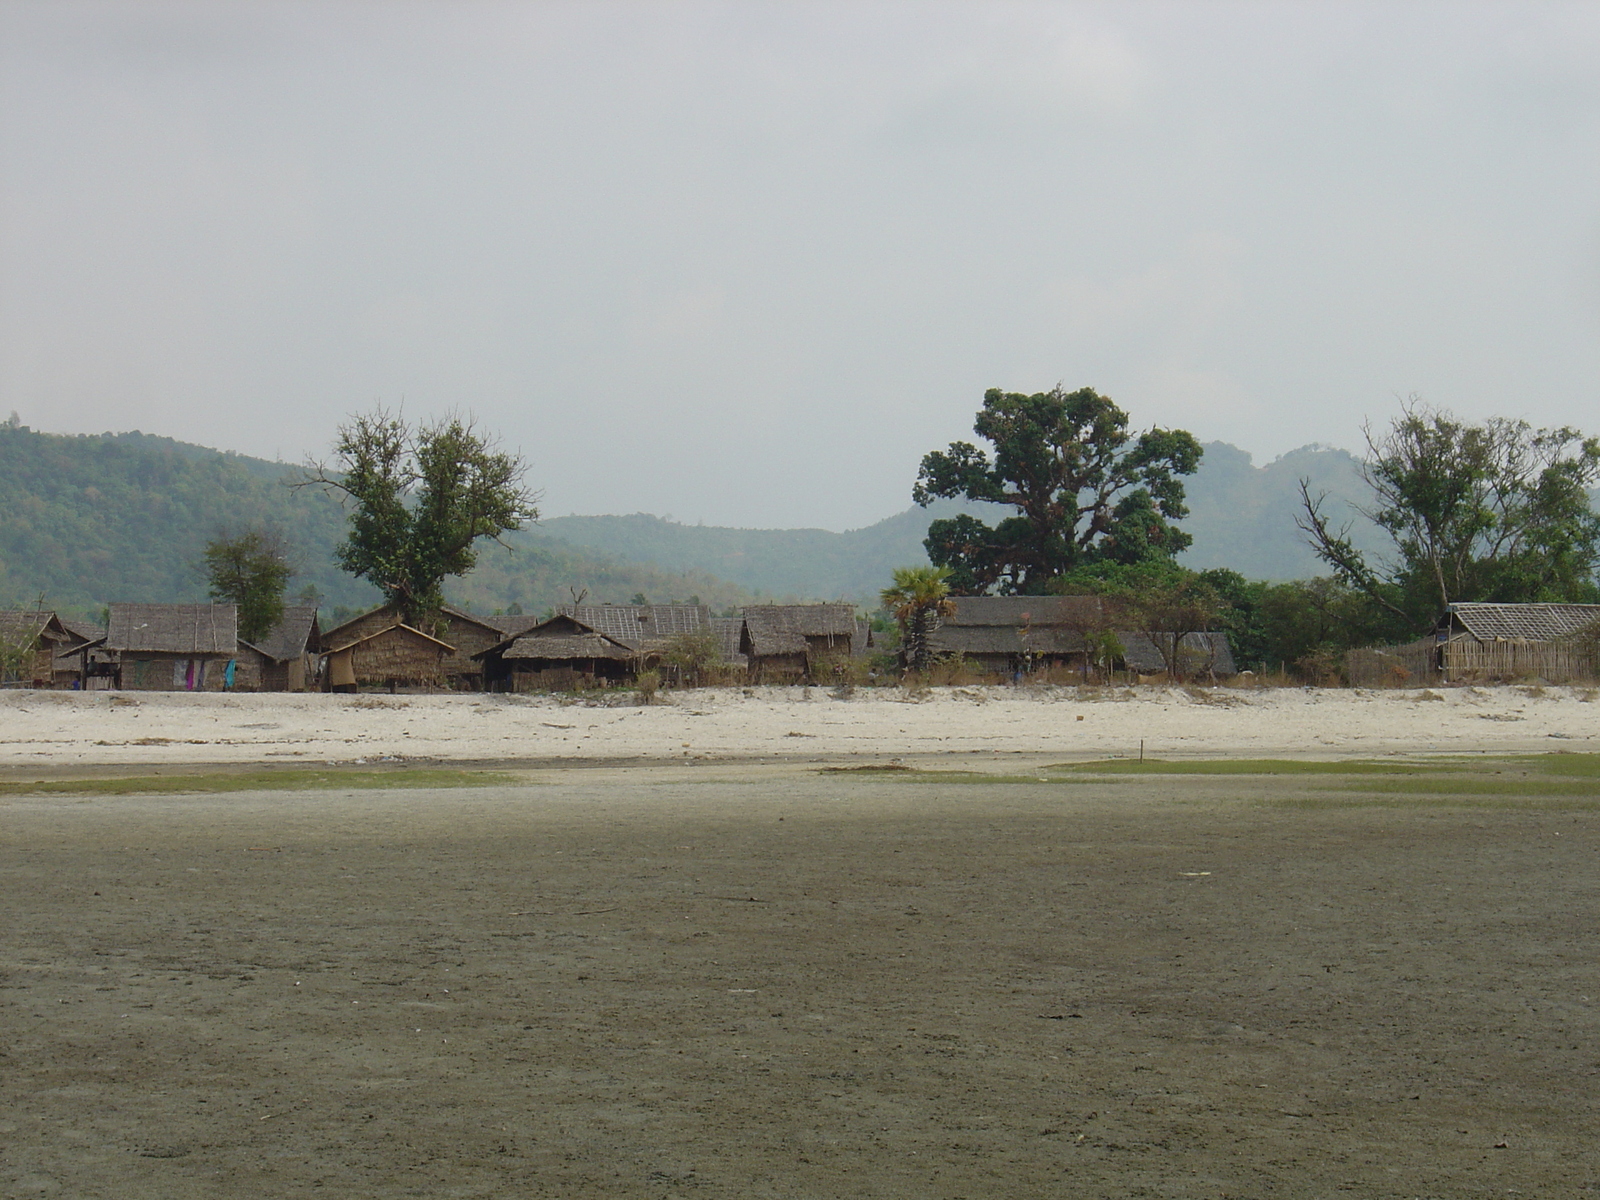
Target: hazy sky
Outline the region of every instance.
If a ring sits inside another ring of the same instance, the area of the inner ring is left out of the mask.
[[[1385,421],[1406,393],[1474,417],[1496,414],[1600,429],[1600,4],[1367,4],[645,3],[151,3],[0,0],[0,409],[46,431],[141,430],[290,461],[325,450],[342,415],[383,401],[420,417],[461,406],[528,456],[548,514],[649,511],[724,525],[857,527],[906,507],[920,455],[966,435],[984,390],[1094,385],[1144,424],[1176,425],[1269,458],[1312,441],[1357,447],[1363,418]]]

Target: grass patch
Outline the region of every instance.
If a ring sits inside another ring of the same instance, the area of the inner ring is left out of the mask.
[[[1444,774],[1418,778],[1384,779],[1349,786],[1348,790],[1378,795],[1424,795],[1522,798],[1526,799],[1563,797],[1600,799],[1600,780],[1586,781],[1547,778],[1527,775],[1494,777]]]
[[[307,770],[272,770],[180,775],[155,775],[108,778],[0,782],[0,796],[53,795],[205,794],[268,790],[393,789],[528,785],[528,780],[508,773],[451,769],[411,769],[392,771],[323,771]]]
[[[950,783],[972,785],[1001,784],[1075,784],[1106,781],[1086,778],[1049,777],[1037,773],[1023,774],[1001,774],[979,771],[957,770],[925,770],[898,765],[885,766],[825,767],[816,769],[818,774],[846,774],[859,778],[879,778],[918,783]]]
[[[1422,773],[1432,768],[1418,764],[1364,760],[1340,761],[1314,761],[1258,759],[1168,761],[1147,758],[1143,761],[1127,759],[1100,760],[1091,762],[1054,764],[1044,770],[1103,774],[1276,776],[1289,775],[1405,775]]]
[[[1460,809],[1531,812],[1600,812],[1600,796],[1593,793],[1580,796],[1461,794],[1418,794],[1414,795],[1376,794],[1370,791],[1352,789],[1346,792],[1272,799],[1261,802],[1268,807],[1305,810],[1323,810],[1369,808],[1398,809]]]

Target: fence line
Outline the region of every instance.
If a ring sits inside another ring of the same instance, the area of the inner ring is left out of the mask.
[[[1430,637],[1404,645],[1356,649],[1346,653],[1345,664],[1347,680],[1354,687],[1402,687],[1427,686],[1450,682],[1502,682],[1539,679],[1554,684],[1593,683],[1600,678],[1600,657],[1590,641],[1532,642],[1497,641],[1481,642],[1467,636],[1441,643]]]
[[[1437,664],[1437,643],[1431,636],[1409,644],[1348,650],[1345,657],[1345,673],[1351,686],[1369,688],[1427,686],[1443,682],[1443,675]]]

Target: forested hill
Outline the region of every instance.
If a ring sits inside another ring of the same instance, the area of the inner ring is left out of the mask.
[[[0,424],[0,608],[42,602],[66,612],[88,617],[110,601],[159,602],[204,600],[207,587],[197,567],[205,541],[226,529],[262,523],[281,529],[297,551],[301,566],[290,591],[310,585],[322,595],[325,610],[363,608],[377,601],[376,590],[336,569],[331,550],[343,534],[345,517],[338,503],[318,490],[287,487],[301,472],[290,465],[211,450],[137,432],[102,436],[60,436]],[[662,601],[696,596],[719,609],[753,600],[752,592],[702,572],[617,561],[536,531],[514,538],[515,552],[488,545],[473,576],[446,584],[449,599],[486,612],[514,605],[538,613],[585,589],[594,601],[625,601],[638,592]]]
[[[968,510],[991,522],[1012,510],[942,500],[925,509],[915,507],[869,526],[843,533],[812,529],[762,530],[681,524],[650,515],[560,517],[546,520],[542,528],[568,542],[628,560],[697,568],[745,585],[775,592],[855,599],[876,595],[893,567],[926,561],[922,542],[930,520]],[[1191,513],[1181,524],[1195,539],[1183,562],[1196,569],[1228,567],[1251,579],[1287,580],[1325,573],[1295,524],[1301,478],[1307,478],[1314,494],[1328,492],[1335,515],[1362,492],[1357,458],[1342,450],[1306,447],[1258,468],[1249,454],[1224,442],[1208,443],[1198,473],[1185,482]],[[1357,540],[1369,550],[1380,543]]]
[[[301,570],[290,591],[309,585],[322,594],[326,609],[354,609],[376,602],[375,590],[335,569],[331,552],[344,530],[340,505],[320,491],[287,487],[299,468],[137,433],[67,437],[0,425],[0,607],[38,601],[84,615],[111,601],[191,601],[204,598],[205,584],[196,566],[205,541],[226,529],[262,523],[284,530],[299,552]],[[895,567],[925,560],[921,543],[930,519],[959,510],[953,501],[926,510],[915,508],[855,531],[755,530],[683,525],[648,515],[556,518],[510,539],[515,551],[487,545],[472,576],[446,584],[450,599],[485,612],[517,605],[536,613],[585,591],[593,601],[624,601],[641,592],[655,602],[697,597],[717,608],[768,598],[871,600]],[[1286,579],[1319,573],[1293,522],[1298,479],[1337,496],[1357,496],[1357,460],[1343,451],[1305,448],[1260,468],[1231,445],[1212,443],[1188,490],[1193,515],[1182,524],[1196,536],[1186,561],[1196,567],[1227,566],[1251,578]]]

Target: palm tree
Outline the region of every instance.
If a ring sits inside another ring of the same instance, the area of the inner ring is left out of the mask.
[[[931,661],[930,636],[944,618],[955,613],[955,604],[949,597],[948,577],[952,574],[950,567],[919,566],[894,569],[894,585],[881,591],[880,599],[902,628],[902,658],[906,666],[915,671],[926,671]]]

